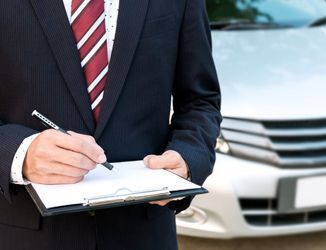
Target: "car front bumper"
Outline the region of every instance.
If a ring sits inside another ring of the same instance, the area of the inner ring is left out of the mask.
[[[217,159],[213,173],[208,178],[204,184],[204,187],[209,190],[209,194],[199,195],[193,200],[190,208],[177,216],[177,228],[178,234],[198,237],[217,238],[256,237],[263,236],[282,235],[326,230],[326,211],[312,212],[308,211],[304,213],[290,214],[279,214],[276,208],[278,184],[281,178],[313,175],[326,174],[326,168],[287,169],[283,169],[265,164],[237,158],[226,155],[217,154]],[[262,204],[266,203],[266,207]]]

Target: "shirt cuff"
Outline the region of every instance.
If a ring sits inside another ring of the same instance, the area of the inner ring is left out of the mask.
[[[23,178],[23,175],[22,170],[27,151],[30,145],[39,134],[35,134],[26,138],[25,138],[17,150],[12,163],[10,179],[11,183],[21,185],[28,185],[30,182]]]

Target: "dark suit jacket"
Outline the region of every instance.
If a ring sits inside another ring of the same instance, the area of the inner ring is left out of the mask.
[[[102,107],[102,112],[98,125],[94,122],[79,57],[68,20],[61,0],[0,0],[0,192],[0,239],[1,249],[95,249],[96,243],[99,249],[167,249],[176,248],[174,210],[180,211],[189,205],[190,199],[171,203],[168,208],[145,204],[121,208],[97,211],[95,217],[87,213],[41,218],[23,187],[10,184],[10,169],[14,155],[23,139],[44,129],[30,114],[35,108],[66,129],[94,136],[99,144],[105,149],[110,162],[141,159],[148,154],[160,154],[168,149],[179,151],[189,166],[193,181],[201,185],[211,172],[215,158],[214,150],[215,140],[219,132],[220,114],[220,91],[211,55],[210,33],[203,0],[121,0],[115,43],[110,64],[109,75]],[[173,94],[174,115],[170,126],[169,121],[171,94]]]

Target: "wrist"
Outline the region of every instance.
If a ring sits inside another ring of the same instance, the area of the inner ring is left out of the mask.
[[[24,178],[23,171],[24,166],[28,149],[31,144],[38,135],[39,134],[35,134],[26,138],[25,138],[19,147],[14,156],[13,162],[12,162],[10,179],[12,183],[20,185],[25,185],[30,183]]]

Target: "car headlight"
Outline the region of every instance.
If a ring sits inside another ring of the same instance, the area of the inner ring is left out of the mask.
[[[227,142],[223,137],[221,134],[217,139],[216,143],[216,147],[215,148],[216,152],[222,153],[225,154],[229,154],[230,152],[230,148]]]

